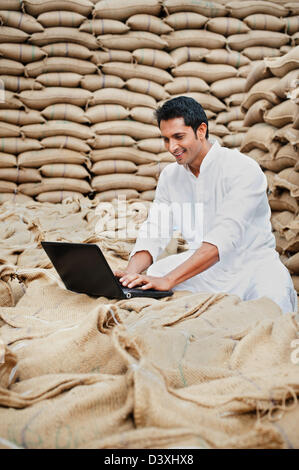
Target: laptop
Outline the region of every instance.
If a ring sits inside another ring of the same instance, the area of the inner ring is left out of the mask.
[[[84,293],[91,296],[121,299],[127,299],[135,297],[145,297],[162,298],[173,294],[172,290],[166,291],[161,291],[153,289],[130,288],[122,286],[117,277],[115,277],[100,248],[95,244],[60,242],[53,242],[41,241],[42,246],[67,289],[79,293]]]

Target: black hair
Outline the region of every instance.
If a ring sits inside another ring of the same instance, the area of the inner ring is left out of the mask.
[[[207,127],[206,134],[206,140],[209,136],[208,127],[208,120],[205,112],[201,105],[194,99],[189,97],[183,96],[178,97],[174,98],[167,101],[160,107],[156,110],[155,115],[158,122],[159,128],[161,120],[167,120],[182,117],[184,120],[186,126],[191,126],[196,136],[197,130],[201,123],[205,123]]]

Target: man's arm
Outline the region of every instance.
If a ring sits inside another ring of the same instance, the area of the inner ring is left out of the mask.
[[[136,252],[132,257],[131,257],[127,266],[125,270],[123,271],[118,270],[113,273],[118,277],[121,277],[126,275],[127,274],[139,274],[146,270],[152,263],[153,261],[152,256],[148,251],[144,250]]]

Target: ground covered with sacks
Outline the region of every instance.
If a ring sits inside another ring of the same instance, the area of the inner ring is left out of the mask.
[[[138,229],[145,216],[134,200],[126,204],[126,210],[115,202],[111,207],[104,206],[96,213],[96,201],[67,199],[61,204],[30,202],[21,205],[5,202],[0,209],[0,436],[0,448],[213,448],[298,448],[299,388],[298,313],[282,314],[278,306],[267,298],[244,302],[234,295],[179,292],[162,300],[139,298],[124,300],[94,298],[65,289],[40,245],[41,240],[99,243],[112,269],[125,267],[135,237],[124,239],[123,232],[129,221]],[[183,240],[178,238],[167,247],[169,254],[186,249]]]

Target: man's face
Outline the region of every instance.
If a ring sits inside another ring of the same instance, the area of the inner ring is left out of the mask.
[[[196,136],[191,126],[185,126],[184,118],[180,117],[167,120],[161,120],[160,124],[160,128],[166,149],[173,155],[174,155],[178,164],[187,164],[192,167],[202,160],[203,140],[205,136],[206,127],[204,124],[199,127]]]

